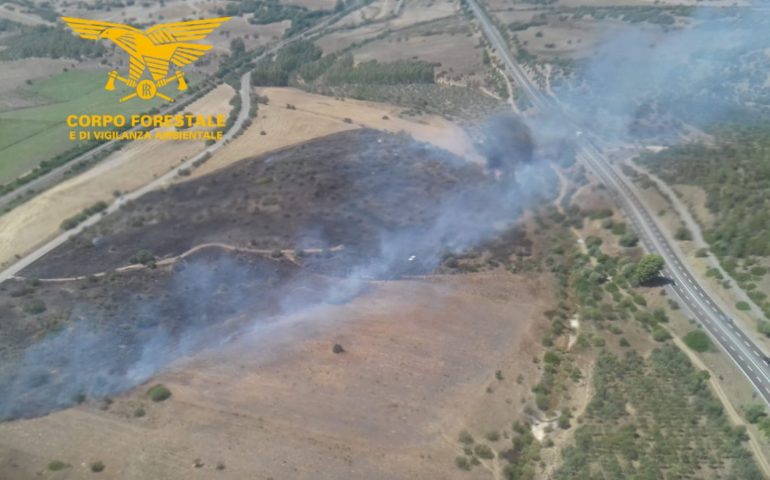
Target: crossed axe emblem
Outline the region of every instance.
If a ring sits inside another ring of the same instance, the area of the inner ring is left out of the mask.
[[[145,100],[149,100],[157,96],[169,102],[174,102],[172,98],[160,92],[159,89],[176,80],[179,91],[186,91],[188,87],[183,74],[181,71],[177,71],[173,74],[156,82],[149,79],[138,81],[120,76],[116,69],[109,73],[107,82],[105,86],[105,90],[111,91],[115,89],[115,82],[119,81],[127,86],[131,88],[135,88],[135,92],[121,98],[119,102],[124,102],[133,98],[138,97]]]

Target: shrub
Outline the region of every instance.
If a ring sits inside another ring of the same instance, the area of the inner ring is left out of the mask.
[[[709,350],[712,346],[711,340],[705,332],[701,330],[693,330],[685,335],[683,339],[686,345],[693,350],[699,352],[704,352]]]
[[[760,404],[753,404],[745,407],[745,416],[748,422],[752,424],[756,424],[765,417],[767,417],[767,413],[764,406]]]
[[[759,276],[764,276],[767,272],[767,268],[762,266],[753,266],[750,271],[752,275]]]
[[[743,301],[738,301],[735,306],[738,310],[745,311],[749,311],[751,308],[749,304],[747,302]]]
[[[487,432],[486,436],[485,434],[486,439],[492,442],[494,442],[498,441],[500,437],[499,433],[495,430],[494,430]]]
[[[620,222],[618,223],[614,223],[611,228],[612,233],[619,236],[621,235],[625,235],[627,232],[627,226],[624,222]]]
[[[153,253],[145,249],[142,249],[129,259],[129,262],[133,264],[142,264],[146,266],[151,266],[154,264],[156,259]]]
[[[556,351],[548,350],[544,355],[544,362],[549,364],[558,365],[560,364],[561,359],[558,353],[554,352]]]
[[[638,237],[632,233],[628,233],[621,236],[619,240],[619,243],[622,247],[629,248],[633,247],[637,245],[639,241]]]
[[[491,459],[495,457],[494,453],[490,447],[484,444],[477,444],[474,448],[474,452],[477,457],[484,459]]]
[[[66,463],[59,460],[55,460],[50,462],[49,461],[48,468],[50,471],[59,471],[69,467],[70,465]]]
[[[459,433],[459,434],[458,438],[460,442],[467,445],[475,443],[474,442],[474,438],[468,431],[464,430]]]
[[[98,213],[103,212],[109,207],[105,201],[100,201],[84,209],[78,214],[63,221],[61,225],[61,229],[66,230],[74,229],[76,227],[81,223],[85,221],[90,217]]]
[[[671,338],[671,336],[667,330],[659,326],[655,326],[652,333],[654,341],[663,342]]]
[[[676,231],[674,236],[676,240],[685,241],[689,241],[693,239],[692,234],[689,229],[683,226],[681,226]]]
[[[105,467],[104,463],[100,461],[97,461],[90,464],[90,468],[92,472],[98,473],[104,471],[106,467]]]
[[[38,299],[33,299],[23,305],[23,311],[28,314],[32,315],[36,315],[46,312],[47,308],[45,304],[42,300]]]
[[[636,284],[643,285],[650,282],[658,277],[664,265],[664,261],[661,256],[652,254],[654,255],[645,255],[635,267],[633,273],[633,279]]]
[[[167,399],[171,396],[171,392],[165,385],[161,384],[157,384],[148,390],[147,394],[150,399],[155,402],[159,402],[163,401]]]
[[[465,456],[457,456],[455,459],[455,463],[457,467],[463,470],[470,470],[471,466],[468,460]]]
[[[762,320],[758,320],[757,327],[758,331],[766,336],[770,337],[770,322]]]
[[[141,407],[139,407],[134,411],[133,416],[136,418],[140,418],[145,416],[146,415],[146,411]]]

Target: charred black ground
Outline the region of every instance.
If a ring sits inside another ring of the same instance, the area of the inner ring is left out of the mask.
[[[410,137],[366,130],[338,134],[266,156],[247,159],[213,174],[148,194],[81,234],[23,272],[23,276],[43,278],[91,274],[129,265],[138,251],[148,251],[158,258],[178,255],[198,245],[215,242],[240,247],[258,249],[291,249],[326,248],[344,245],[344,252],[333,254],[340,266],[354,258],[377,255],[381,233],[417,230],[431,222],[447,197],[457,191],[487,181],[480,169],[447,152],[414,140]]]
[[[268,324],[278,314],[316,304],[343,302],[365,289],[367,279],[435,272],[452,273],[510,266],[510,262],[529,254],[530,246],[523,232],[508,228],[492,235],[499,220],[513,220],[523,207],[510,198],[509,185],[485,174],[484,168],[406,136],[363,130],[333,135],[269,155],[247,159],[212,174],[145,195],[74,238],[28,268],[19,279],[0,284],[0,314],[4,321],[0,331],[0,384],[7,387],[0,399],[0,418],[35,416],[88,399],[100,399],[142,383],[174,359],[219,342],[248,325]],[[473,252],[484,238],[492,242]]]

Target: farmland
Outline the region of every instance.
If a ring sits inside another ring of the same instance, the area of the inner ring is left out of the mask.
[[[68,139],[69,129],[63,121],[66,115],[101,112],[115,114],[125,114],[140,113],[163,103],[160,99],[154,100],[149,103],[139,102],[118,103],[115,93],[103,90],[107,73],[97,70],[74,70],[55,75],[48,79],[22,88],[18,95],[34,98],[39,105],[0,112],[0,156],[7,160],[0,165],[0,184],[9,182],[43,162],[79,144]]]

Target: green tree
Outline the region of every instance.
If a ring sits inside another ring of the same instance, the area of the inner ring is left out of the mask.
[[[234,38],[230,44],[231,53],[233,57],[241,55],[245,52],[245,44],[242,38]]]
[[[638,285],[643,285],[648,283],[658,277],[664,265],[664,261],[661,256],[652,254],[653,255],[645,255],[636,266],[633,271],[632,280]]]
[[[750,423],[755,424],[757,423],[765,417],[767,417],[767,413],[763,405],[759,404],[753,404],[744,408],[744,413],[746,418]]]
[[[710,339],[704,331],[700,330],[693,330],[685,335],[683,339],[686,345],[693,350],[699,352],[703,352],[707,351],[711,348],[712,344]]]

